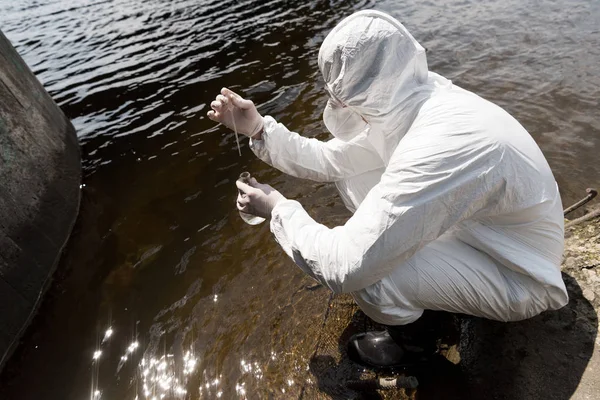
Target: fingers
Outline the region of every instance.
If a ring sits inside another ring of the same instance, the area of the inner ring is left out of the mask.
[[[241,96],[227,88],[223,87],[221,90],[221,95],[231,98],[232,96],[235,97],[240,97],[241,99]]]
[[[210,103],[212,110],[208,111],[207,114],[208,118],[216,122],[222,123],[222,115],[228,110],[231,103],[229,99],[223,95],[217,95],[216,100]]]
[[[211,105],[212,110],[208,111],[207,115],[209,119],[210,119],[216,122],[223,122],[221,121],[222,109],[222,102],[218,100],[214,100],[216,101],[211,102],[210,107]]]
[[[221,123],[222,121],[222,115],[220,112],[216,112],[216,111],[211,110],[207,112],[207,114],[208,118],[216,122]]]
[[[239,193],[236,201],[239,206],[245,207],[249,205],[250,203],[250,198],[244,194]]]
[[[216,112],[221,114],[227,111],[230,101],[229,99],[222,95],[217,95],[216,100],[210,103],[211,108]]]
[[[218,111],[220,112],[222,108],[222,103],[220,102],[222,101],[216,100],[212,102],[211,103],[210,105],[213,110]]]
[[[245,183],[240,181],[236,181],[236,185],[239,190],[247,194],[253,191],[254,189],[253,187]]]
[[[234,106],[244,110],[246,110],[250,109],[254,107],[254,103],[250,100],[245,100],[238,96],[239,97],[232,96],[231,98],[230,96],[231,102]]]
[[[212,110],[211,110],[207,112],[207,114],[208,118],[216,122],[220,123],[221,121],[221,114]]]
[[[251,214],[252,212],[251,208],[249,203],[244,203],[236,202],[236,208],[240,211]]]
[[[236,181],[236,185],[238,189],[247,194],[250,194],[258,189],[264,191],[262,187],[269,187],[270,189],[270,186],[265,184],[260,184],[256,179],[252,177],[248,183],[245,183],[240,181]]]
[[[218,101],[221,103],[222,107],[223,110],[227,110],[229,107],[230,102],[228,98],[222,95],[218,95],[216,99]]]
[[[253,177],[251,177],[249,182],[247,183],[248,185],[249,186],[256,189],[262,190],[262,188],[260,187],[265,186],[261,184]]]
[[[231,100],[231,102],[234,106],[245,110],[254,107],[254,103],[250,100],[246,100],[241,97],[241,96],[230,90],[226,88],[222,88],[221,93],[222,95]]]
[[[270,193],[275,190],[274,188],[267,184],[263,184],[259,183],[256,179],[252,177],[249,183],[249,185],[253,187],[254,189],[262,192],[268,195]]]
[[[238,210],[243,211],[248,210],[250,204],[250,200],[247,196],[240,194],[238,194],[236,201],[236,205],[238,209]]]

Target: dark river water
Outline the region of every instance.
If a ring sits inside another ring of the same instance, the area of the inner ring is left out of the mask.
[[[315,344],[313,322],[325,312],[329,295],[324,289],[306,290],[312,283],[285,256],[272,239],[266,223],[255,228],[244,224],[235,211],[235,179],[244,169],[302,203],[316,219],[332,227],[349,217],[331,185],[304,182],[280,174],[255,158],[244,140],[240,158],[233,133],[207,119],[208,104],[225,85],[255,100],[263,114],[269,114],[303,135],[327,139],[321,115],[326,99],[316,60],[321,40],[340,19],[359,9],[374,8],[388,12],[402,21],[427,50],[430,69],[506,108],[530,131],[546,155],[558,181],[565,205],[583,196],[585,188],[599,184],[600,115],[600,0],[315,1],[91,0],[0,1],[0,27],[78,130],[84,171],[80,217],[54,283],[36,319],[0,379],[0,399],[38,399],[296,398],[314,383],[306,373],[308,360],[296,354],[294,349]]]

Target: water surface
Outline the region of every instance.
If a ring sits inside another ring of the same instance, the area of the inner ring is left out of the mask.
[[[430,68],[507,109],[529,130],[545,153],[559,183],[565,205],[582,196],[585,188],[599,183],[600,169],[596,161],[600,136],[600,119],[597,115],[600,81],[600,3],[594,0],[458,1],[341,1],[49,0],[0,3],[0,27],[77,128],[82,150],[84,173],[81,215],[68,250],[40,314],[0,379],[0,399],[101,399],[168,398],[294,398],[315,384],[307,370],[309,360],[294,349],[317,348],[317,323],[323,319],[330,294],[317,288],[291,263],[273,241],[266,223],[258,227],[245,226],[235,212],[235,178],[246,169],[287,196],[299,200],[317,220],[333,227],[349,217],[331,185],[300,181],[280,174],[256,159],[243,141],[242,158],[237,155],[234,134],[206,119],[207,105],[224,85],[254,99],[263,114],[269,114],[305,136],[328,138],[320,118],[326,99],[316,61],[319,47],[327,32],[342,18],[357,10],[376,7],[397,17],[427,49]]]

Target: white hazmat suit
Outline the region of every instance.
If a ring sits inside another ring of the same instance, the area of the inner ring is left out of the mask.
[[[337,293],[349,292],[367,316],[383,324],[400,325],[416,321],[426,309],[463,313],[503,321],[521,320],[565,305],[569,299],[559,271],[563,249],[563,223],[562,206],[557,185],[545,157],[527,131],[503,109],[429,71],[424,49],[398,21],[378,11],[360,11],[342,21],[326,38],[320,49],[318,62],[331,97],[324,114],[325,123],[335,138],[327,142],[301,137],[267,115],[261,139],[250,141],[256,156],[288,175],[336,184],[347,207],[355,214],[343,225],[330,229],[312,219],[297,201],[281,200],[272,211],[271,229],[279,244],[301,269]]]

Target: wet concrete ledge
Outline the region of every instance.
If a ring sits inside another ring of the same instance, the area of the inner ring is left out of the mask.
[[[57,264],[64,246],[70,234],[79,209],[81,172],[80,153],[77,137],[74,128],[3,34],[0,31],[0,370],[10,355],[35,312]]]

